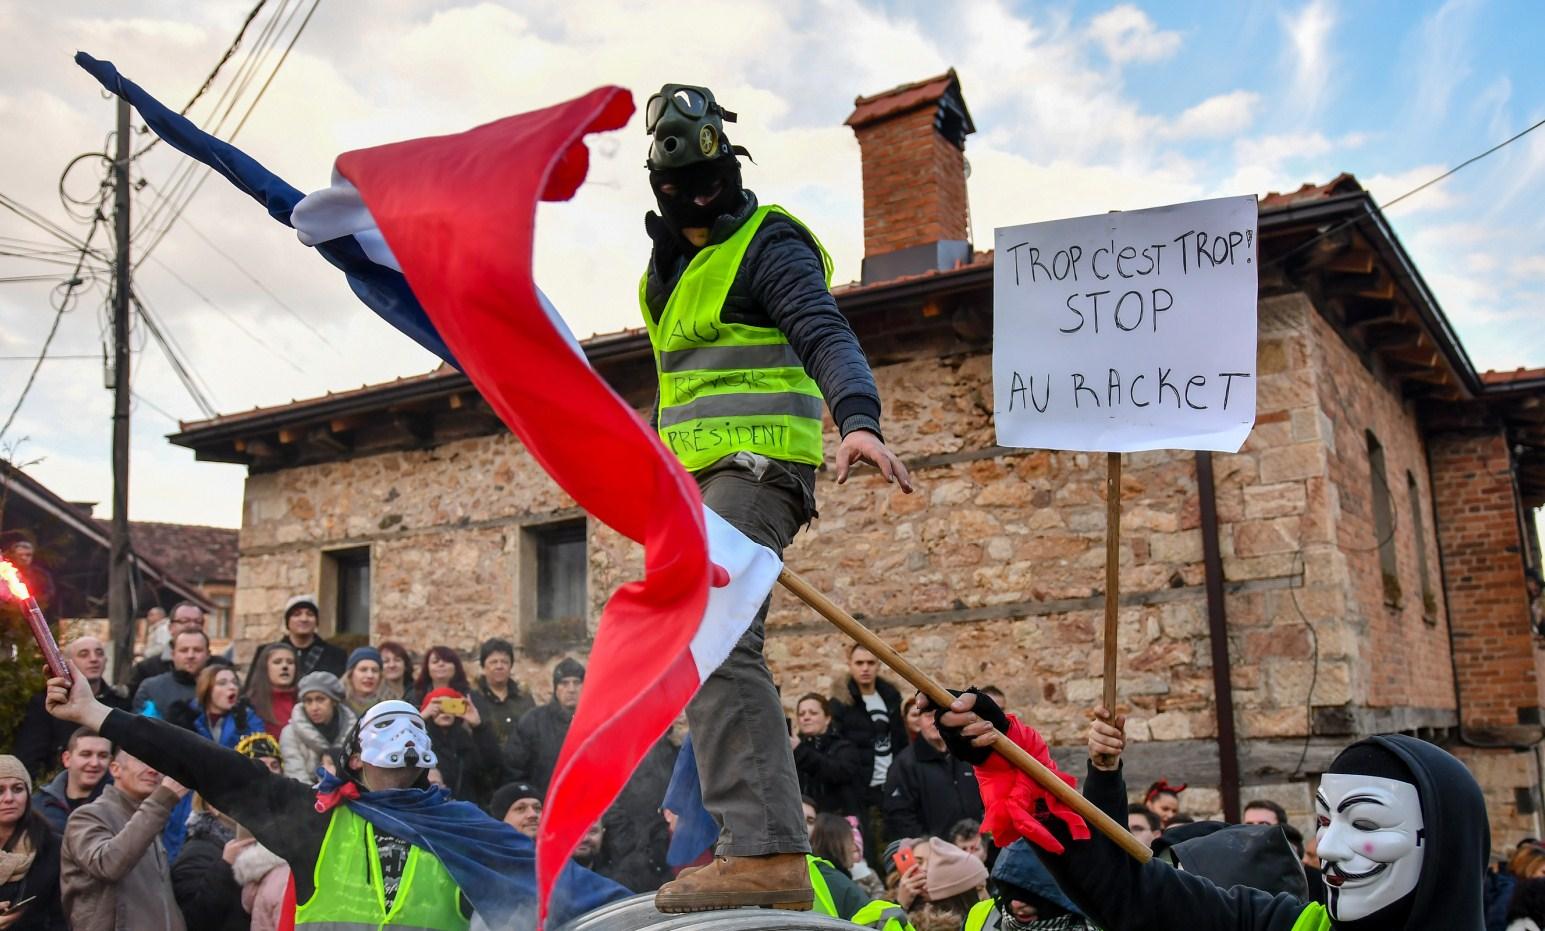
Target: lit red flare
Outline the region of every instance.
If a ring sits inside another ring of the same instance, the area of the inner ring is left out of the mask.
[[[70,670],[45,619],[40,607],[15,567],[8,561],[0,558],[0,581],[11,598],[19,602],[33,635],[53,677],[65,679],[68,684],[73,678]]]

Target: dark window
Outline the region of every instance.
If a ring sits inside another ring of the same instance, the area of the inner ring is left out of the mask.
[[[335,632],[341,634],[356,634],[369,638],[370,600],[370,551],[368,547],[354,549],[337,551],[328,554],[333,563],[336,574]]]
[[[214,611],[208,626],[210,635],[220,640],[230,636],[230,624],[232,604],[232,597],[223,595],[211,597],[211,602],[214,606]]]
[[[1370,472],[1370,484],[1374,533],[1382,571],[1384,598],[1387,605],[1398,607],[1402,600],[1394,535],[1394,520],[1384,452],[1380,443],[1371,431],[1366,434]]]
[[[1424,511],[1416,479],[1413,474],[1407,471],[1407,487],[1417,561],[1424,617],[1430,620],[1435,620],[1437,607],[1435,594],[1432,588],[1428,561],[1427,540],[1425,525]]]
[[[522,615],[523,640],[531,655],[541,658],[585,642],[588,636],[587,578],[588,574],[588,529],[585,519],[529,527],[525,532]]]

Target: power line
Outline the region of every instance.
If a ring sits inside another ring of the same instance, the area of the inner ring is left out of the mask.
[[[214,251],[225,259],[266,294],[279,306],[331,349],[341,352],[319,329],[276,294],[260,279],[244,267],[238,260],[223,249],[188,218],[184,218],[183,222],[193,233]],[[146,181],[146,186],[158,199],[163,195]]]
[[[249,27],[260,11],[266,4],[267,0],[258,0],[246,16],[235,37],[197,90],[179,112],[180,115],[186,115],[213,83],[223,67],[237,50]],[[136,159],[148,152],[162,140],[157,136],[131,157]],[[142,127],[141,132],[147,131]]]
[[[312,5],[289,41],[280,57],[226,141],[233,141],[243,128],[284,64],[293,48],[306,29],[321,0],[313,0]],[[141,253],[141,257],[135,265],[141,264],[164,238],[210,176],[207,166],[190,162],[189,170],[173,189],[172,196],[176,197],[176,187],[180,186],[202,167],[204,171],[199,174],[199,179]],[[250,72],[218,123],[210,132],[215,135],[234,109],[242,93],[256,73],[255,66]],[[269,50],[277,43],[277,36],[282,33],[301,8],[297,5],[285,22],[275,34],[275,40]],[[282,11],[282,7],[275,15],[275,20]]]
[[[1421,191],[1442,181],[1468,166],[1483,159],[1545,125],[1544,118],[1505,140],[1478,154],[1456,165],[1439,175],[1396,197],[1376,207],[1382,212]],[[1321,240],[1359,222],[1362,217],[1354,217],[1321,232],[1283,254],[1263,264],[1263,267],[1269,267],[1283,262]]]
[[[278,359],[288,365],[299,374],[308,374],[297,365],[282,351],[249,329],[234,315],[216,303],[168,265],[157,258],[156,263],[187,289],[224,317],[235,327],[255,343],[267,350]]]
[[[175,351],[156,320],[136,293],[131,292],[130,296],[153,339],[157,342],[177,376],[196,405],[206,417],[214,417],[216,410],[195,382],[190,370],[190,366],[184,363],[179,353]]]

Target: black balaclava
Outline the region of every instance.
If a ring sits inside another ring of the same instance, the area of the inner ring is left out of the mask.
[[[681,167],[651,170],[649,178],[662,218],[678,234],[685,228],[711,228],[718,217],[732,212],[741,205],[743,195],[740,163],[734,155],[725,155],[712,161],[695,163]],[[696,198],[712,191],[716,185],[720,188],[718,193],[709,203],[698,205]],[[667,195],[661,189],[666,183],[676,187],[674,194]]]

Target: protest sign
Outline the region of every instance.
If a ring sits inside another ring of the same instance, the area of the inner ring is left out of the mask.
[[[1253,195],[1001,228],[995,230],[993,391],[998,444],[1010,447],[1119,452],[1167,448],[1237,452],[1253,425],[1255,410],[1257,261],[1257,203]]]

